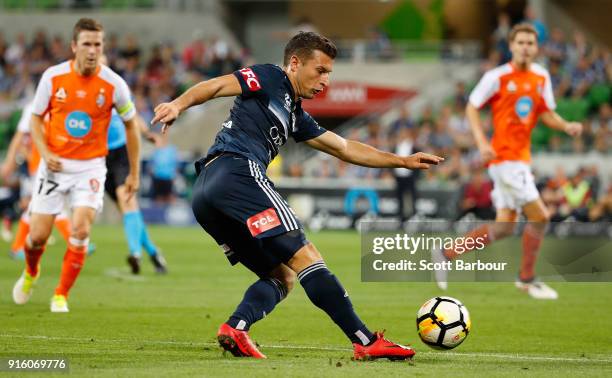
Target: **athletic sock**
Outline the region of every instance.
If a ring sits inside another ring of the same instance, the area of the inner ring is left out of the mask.
[[[77,278],[83,266],[87,252],[88,239],[83,240],[79,240],[71,237],[64,257],[60,279],[59,283],[55,290],[55,295],[62,295],[67,297],[70,290]]]
[[[67,243],[70,237],[71,231],[71,224],[69,219],[65,217],[56,217],[54,224],[64,239]]]
[[[24,249],[26,239],[30,229],[29,225],[29,221],[28,216],[24,214],[20,219],[18,225],[15,236],[13,242],[11,246],[11,251],[14,252]]]
[[[335,276],[329,271],[323,261],[319,261],[299,272],[298,278],[305,291],[312,303],[324,311],[342,330],[351,341],[353,343],[367,345],[374,341],[375,337],[368,329],[355,313],[351,302],[346,291]]]
[[[155,256],[158,250],[157,246],[151,240],[148,233],[146,224],[142,215],[142,213],[139,209],[138,214],[138,219],[140,224],[141,230],[140,243],[146,252],[151,256]]]
[[[459,252],[456,248],[446,249],[444,252],[445,256],[450,260],[454,259],[463,254],[470,252],[478,247],[485,246],[489,244],[494,241],[493,226],[488,224],[484,224],[470,231],[464,235],[464,238],[471,238],[477,242],[466,245],[462,245],[463,251]]]
[[[278,280],[273,278],[267,278],[258,280],[248,288],[241,303],[238,306],[235,311],[226,323],[233,328],[240,330],[248,331],[251,325],[260,320],[270,313],[274,308],[287,294],[287,290],[283,284]]]
[[[124,230],[128,245],[130,255],[134,256],[139,257],[141,252],[140,243],[142,230],[140,221],[139,220],[139,211],[134,211],[130,212],[126,212],[123,217]]]
[[[24,251],[26,263],[26,271],[30,276],[34,277],[38,275],[39,271],[39,265],[41,257],[44,252],[45,248],[44,246],[40,248],[36,249],[31,247],[31,241],[29,241],[29,235],[27,240],[24,246]]]
[[[528,282],[533,280],[535,276],[535,266],[543,237],[544,237],[545,227],[538,226],[528,223],[524,229],[522,237],[522,243],[523,251],[519,276],[520,280],[524,282]]]

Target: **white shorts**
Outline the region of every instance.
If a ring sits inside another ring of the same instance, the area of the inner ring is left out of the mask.
[[[489,165],[488,172],[494,184],[494,188],[491,195],[493,203],[496,209],[508,209],[519,210],[526,204],[539,199],[539,193],[536,187],[534,177],[528,164],[521,161],[505,161],[505,162]]]
[[[33,185],[32,199],[30,208],[32,213],[49,214],[60,214],[65,207],[66,198],[71,209],[78,207],[90,207],[99,212],[103,208],[104,187],[106,172],[105,157],[86,160],[60,159],[62,163],[62,172],[52,172],[48,170],[44,161],[40,163]]]

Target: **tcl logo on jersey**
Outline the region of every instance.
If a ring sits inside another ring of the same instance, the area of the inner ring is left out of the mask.
[[[258,78],[252,70],[251,68],[244,68],[239,71],[242,75],[247,85],[251,91],[257,91],[261,89],[261,86],[258,80],[260,80]]]
[[[270,208],[250,217],[247,221],[247,225],[249,230],[254,237],[264,232],[281,225],[279,218],[274,208]]]

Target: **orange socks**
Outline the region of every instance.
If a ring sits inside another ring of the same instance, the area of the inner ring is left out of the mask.
[[[63,218],[57,217],[55,220],[54,224],[57,229],[60,233],[66,242],[69,243],[69,240],[71,232],[71,224],[69,219],[67,218],[61,217]]]
[[[16,252],[24,248],[26,241],[26,239],[30,229],[29,222],[24,219],[22,216],[19,221],[18,227],[13,242],[11,246],[11,251]]]
[[[78,240],[71,237],[64,257],[60,279],[60,281],[55,291],[55,295],[62,295],[67,297],[70,290],[77,278],[84,264],[87,250],[88,239],[84,240]]]
[[[530,281],[535,277],[535,273],[534,269],[540,248],[544,235],[544,231],[531,224],[527,224],[524,229],[522,237],[522,242],[523,252],[519,276],[520,280],[526,282]]]
[[[486,246],[494,240],[494,236],[492,234],[492,228],[489,224],[484,224],[472,230],[463,236],[466,238],[471,238],[478,242],[462,246],[464,250],[460,253],[453,249],[449,249],[444,251],[445,256],[450,260],[454,259],[461,255],[469,252],[482,245]]]

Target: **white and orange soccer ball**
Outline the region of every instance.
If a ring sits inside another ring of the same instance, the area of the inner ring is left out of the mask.
[[[417,313],[417,331],[422,341],[431,347],[437,349],[453,349],[463,342],[469,334],[471,327],[471,322],[468,310],[459,300],[451,297],[440,296],[431,299],[425,302],[420,308]]]

